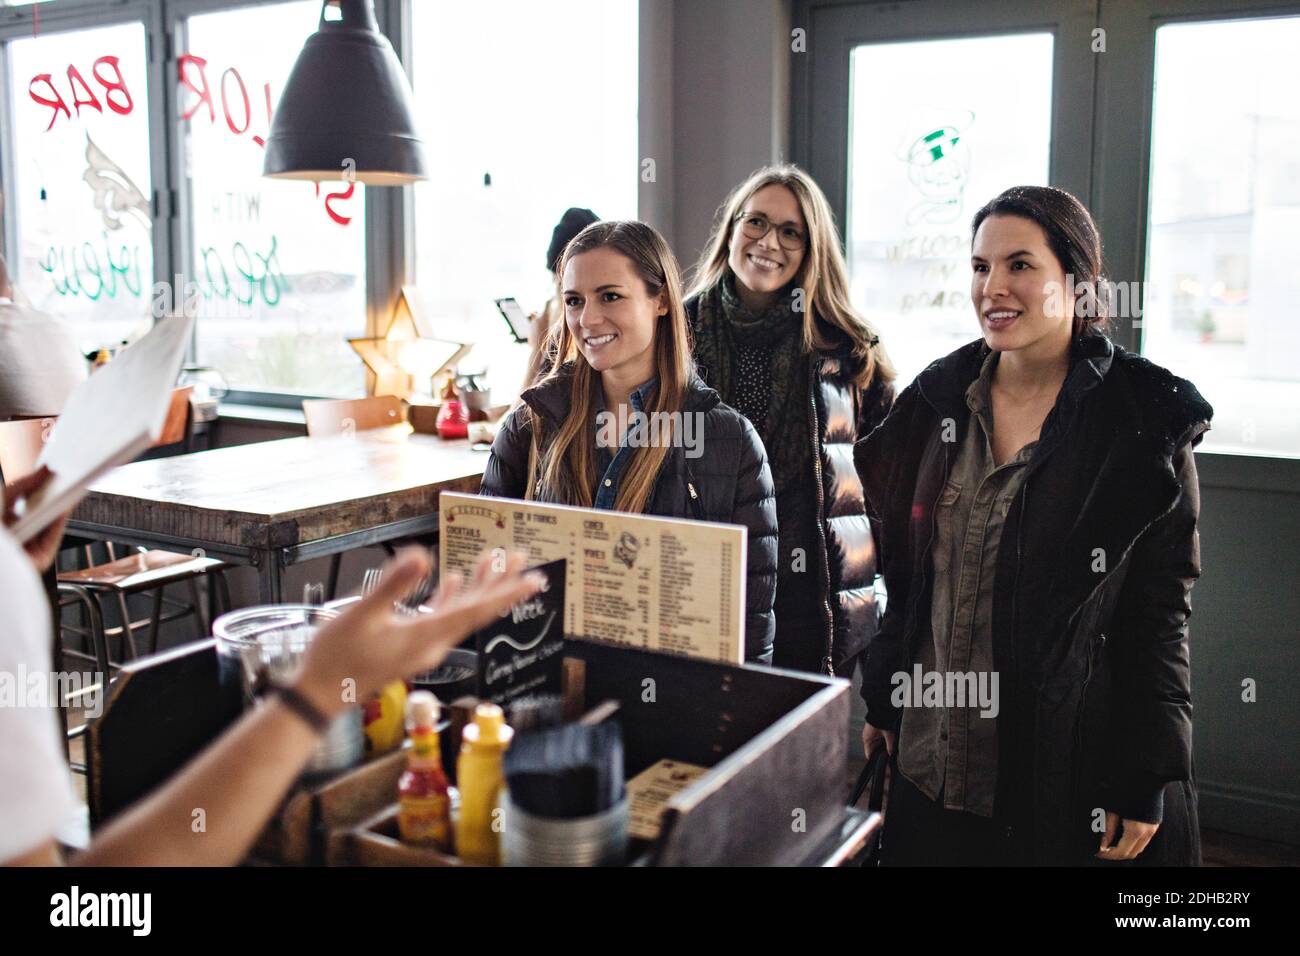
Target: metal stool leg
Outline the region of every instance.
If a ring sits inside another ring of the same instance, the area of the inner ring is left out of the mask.
[[[224,611],[228,612],[232,610],[233,606],[225,571],[226,569],[222,568],[217,571],[217,580],[221,590],[222,602]]]
[[[152,612],[150,617],[149,644],[152,653],[156,652],[162,613],[164,587],[159,587],[153,591],[154,598]]]
[[[103,621],[103,613],[96,595],[92,592],[78,585],[60,584],[60,591],[72,595],[84,610],[89,622],[90,651],[97,667],[107,681],[111,667],[108,650],[108,644]]]
[[[139,656],[134,641],[134,630],[131,626],[131,620],[126,595],[120,591],[116,593],[120,611],[122,627],[120,634],[120,649],[123,660],[134,660]]]
[[[87,609],[87,603],[78,599],[77,605],[79,621],[82,628],[88,630],[91,628],[91,619],[89,611]],[[93,644],[92,646],[92,654],[93,652]],[[84,647],[83,643],[81,646]]]
[[[208,624],[203,609],[203,605],[196,577],[190,577],[187,582],[189,592],[190,592],[194,616],[197,621],[200,639],[206,638],[209,634]],[[152,652],[156,653],[157,649],[155,645]]]
[[[96,597],[86,589],[76,585],[65,584],[60,586],[60,592],[72,595],[84,610],[89,622],[89,633],[92,652],[98,672],[95,676],[99,683],[100,694],[107,693],[110,677],[107,640],[104,627],[102,612]],[[85,763],[71,761],[71,740],[84,734],[87,725],[84,721],[76,727],[68,728],[68,716],[69,702],[65,697],[58,701],[64,731],[65,747],[71,770],[85,773]],[[63,639],[63,629],[59,627],[60,643]]]
[[[337,588],[341,565],[342,553],[335,553],[331,558],[331,562],[326,593],[327,595],[326,600],[334,600],[337,592]]]
[[[205,572],[205,584],[207,592],[208,608],[208,618],[209,622],[215,622],[218,615],[218,596],[217,573],[212,571]]]

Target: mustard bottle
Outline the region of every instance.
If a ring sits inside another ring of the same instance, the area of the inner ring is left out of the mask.
[[[463,728],[462,745],[457,764],[457,782],[460,792],[460,810],[456,836],[458,854],[465,862],[480,865],[495,866],[500,864],[500,795],[504,782],[502,767],[503,752],[508,748],[514,732],[505,722],[503,711],[498,705],[489,703],[476,706],[473,722]]]

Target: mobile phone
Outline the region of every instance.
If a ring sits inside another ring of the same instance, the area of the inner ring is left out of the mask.
[[[518,343],[526,343],[528,339],[528,331],[529,321],[526,314],[513,297],[494,299],[497,307],[506,322],[514,341]]]

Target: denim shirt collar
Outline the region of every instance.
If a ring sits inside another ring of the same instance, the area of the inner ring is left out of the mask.
[[[523,391],[520,396],[520,400],[548,422],[551,427],[559,427],[570,412],[570,385],[574,362],[570,361],[564,364],[553,374],[538,384]],[[707,412],[719,404],[720,398],[715,390],[707,386],[696,374],[692,374],[683,397],[682,412]],[[649,389],[658,381],[654,378],[637,389],[647,396]],[[603,392],[596,381],[596,403],[603,408]]]
[[[622,443],[617,450],[597,445],[599,479],[592,504],[595,508],[612,510],[615,504],[623,472],[631,456],[631,449]],[[634,389],[629,396],[629,401],[636,413],[644,411],[646,398],[657,383],[657,377],[651,379]],[[605,411],[603,389],[598,398],[601,413]],[[623,436],[624,443],[627,436]]]
[[[633,408],[638,411],[644,411],[646,402],[650,392],[657,386],[658,380],[656,375],[652,377],[630,392],[629,400]],[[597,390],[597,403],[599,412],[606,410],[603,388]]]

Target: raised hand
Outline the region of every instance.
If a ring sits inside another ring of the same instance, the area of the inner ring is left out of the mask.
[[[324,712],[332,715],[359,701],[390,681],[407,678],[437,666],[455,645],[538,591],[545,581],[537,572],[524,574],[527,558],[522,554],[510,554],[502,561],[487,554],[478,562],[469,587],[462,589],[462,577],[455,573],[445,574],[435,595],[425,604],[432,613],[400,614],[394,609],[431,571],[430,557],[422,549],[410,548],[400,553],[386,565],[380,583],[370,595],[349,607],[343,615],[325,625],[315,637],[305,659],[297,687]]]

